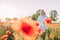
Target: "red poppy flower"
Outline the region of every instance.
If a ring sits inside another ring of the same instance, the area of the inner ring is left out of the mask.
[[[45,32],[41,29],[38,29],[39,36],[40,35],[41,35]]]
[[[8,35],[4,35],[0,38],[5,39],[9,36]]]
[[[7,31],[6,34],[10,35],[12,33],[9,31]]]
[[[46,21],[46,23],[52,23],[52,19],[50,18],[48,18],[44,21]]]
[[[25,40],[35,40],[36,37],[38,33],[38,28],[34,21],[30,18],[23,18],[18,21],[13,23],[13,28],[14,26],[13,30],[20,32],[24,39]]]
[[[35,22],[36,26],[39,26],[39,22]]]

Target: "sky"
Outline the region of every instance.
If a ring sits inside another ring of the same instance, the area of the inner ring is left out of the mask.
[[[60,17],[60,0],[0,0],[0,18],[12,17],[10,18],[15,17],[19,17],[20,18],[32,15],[32,14],[37,13],[35,12],[39,9],[41,9],[45,10],[47,16],[49,16],[49,13],[50,11],[55,9],[58,13],[59,19]]]

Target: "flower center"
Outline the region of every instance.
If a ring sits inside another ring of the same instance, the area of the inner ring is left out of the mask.
[[[32,28],[29,24],[23,23],[22,28],[22,30],[25,34],[30,35],[31,35],[32,32]]]

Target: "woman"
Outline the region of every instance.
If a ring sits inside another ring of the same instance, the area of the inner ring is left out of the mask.
[[[41,10],[41,13],[37,19],[37,20],[39,23],[39,28],[43,30],[44,33],[43,34],[41,37],[43,37],[43,40],[45,40],[45,32],[47,28],[47,27],[44,22],[46,22],[44,21],[48,18],[47,17],[44,11],[44,10]]]

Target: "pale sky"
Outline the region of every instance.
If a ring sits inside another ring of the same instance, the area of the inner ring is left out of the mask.
[[[60,16],[60,0],[0,0],[0,18],[3,17],[1,18],[12,17],[19,17],[19,18],[31,15],[35,13],[37,13],[35,12],[39,9],[41,9],[45,10],[45,11],[47,15],[48,16],[49,16],[49,12],[54,9],[57,11],[59,16]]]

